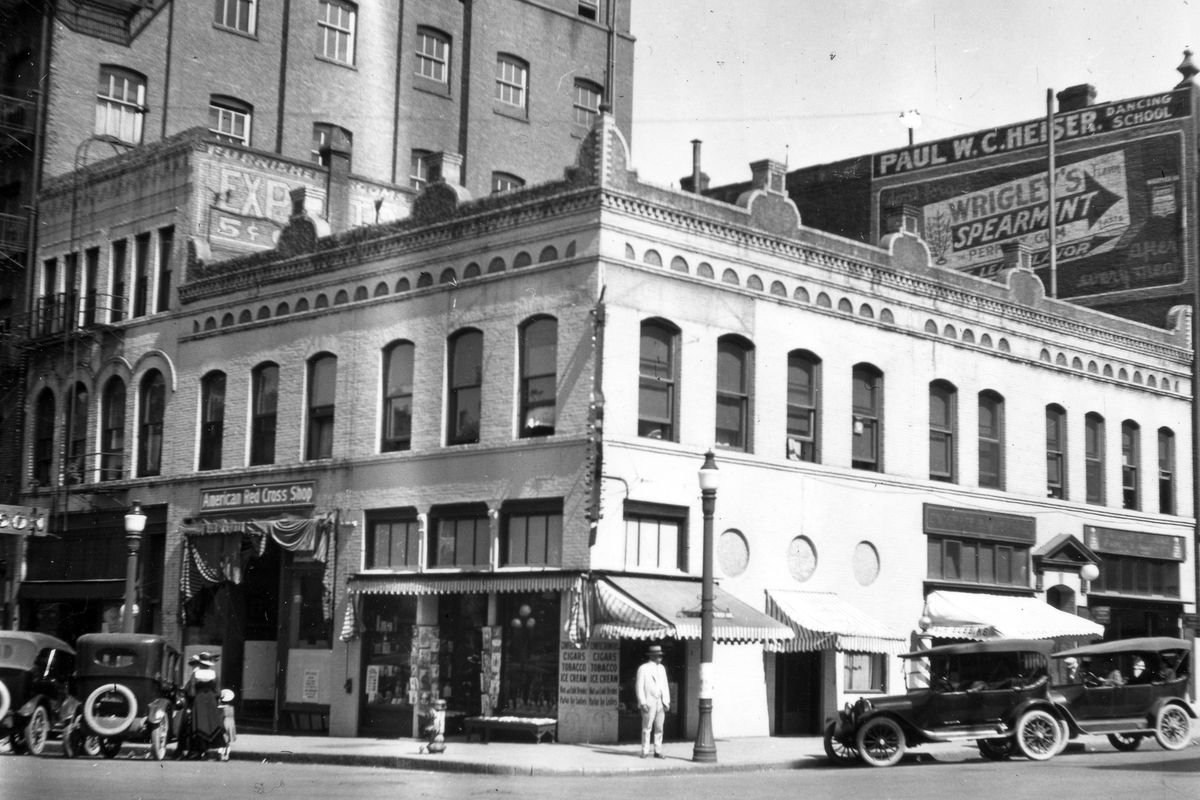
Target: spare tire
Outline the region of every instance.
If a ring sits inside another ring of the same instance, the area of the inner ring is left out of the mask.
[[[110,737],[118,736],[126,731],[132,724],[137,714],[138,706],[136,698],[131,690],[122,684],[114,683],[103,685],[94,690],[87,698],[83,705],[83,715],[91,731],[101,736]],[[100,698],[109,693],[114,691],[123,697],[127,706],[127,714],[123,717],[101,717],[96,714],[96,708]]]

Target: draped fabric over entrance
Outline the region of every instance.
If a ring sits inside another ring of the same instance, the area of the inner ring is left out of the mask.
[[[228,581],[239,585],[248,560],[263,555],[268,539],[287,551],[309,553],[314,560],[324,563],[323,584],[324,588],[323,611],[326,620],[332,617],[333,591],[333,573],[328,558],[329,541],[334,522],[331,515],[310,518],[249,519],[245,520],[215,519],[194,520],[181,525],[184,546],[181,591],[184,603],[180,607],[186,610],[186,603],[202,588]]]

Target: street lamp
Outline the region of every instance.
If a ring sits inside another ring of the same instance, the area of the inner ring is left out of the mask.
[[[147,519],[138,502],[134,501],[132,506],[123,518],[126,537],[127,557],[123,616],[123,631],[127,633],[134,632],[136,597],[136,579],[140,546]]]
[[[701,609],[701,652],[698,725],[692,761],[712,763],[717,761],[716,746],[712,728],[713,689],[712,684],[714,598],[714,552],[713,521],[719,476],[713,452],[709,450],[698,473],[698,478],[702,499],[703,533],[703,559]]]
[[[908,130],[908,145],[911,147],[914,143],[914,133],[916,128],[920,127],[922,120],[919,112],[915,109],[911,109],[905,111],[900,114],[900,121]]]

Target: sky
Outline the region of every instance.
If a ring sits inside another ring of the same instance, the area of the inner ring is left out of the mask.
[[[692,172],[692,139],[701,139],[701,166],[714,186],[750,180],[749,163],[770,157],[796,168],[906,146],[909,134],[900,114],[915,109],[921,124],[912,132],[916,143],[1046,116],[1046,92],[1088,82],[1097,88],[1097,103],[1167,92],[1182,79],[1177,70],[1186,48],[1198,51],[1193,60],[1200,67],[1200,0],[632,0],[631,25],[635,38],[632,161],[642,180],[670,187]]]

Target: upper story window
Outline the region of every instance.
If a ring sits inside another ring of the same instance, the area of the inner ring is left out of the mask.
[[[854,366],[852,376],[852,468],[873,471],[882,471],[881,445],[883,388],[883,373],[870,364],[863,363]]]
[[[253,35],[256,29],[257,0],[215,0],[215,11],[214,22],[218,25]]]
[[[1181,562],[1134,556],[1100,553],[1100,575],[1090,588],[1093,593],[1167,597],[1177,598],[1181,596]]]
[[[599,16],[599,0],[578,0],[577,12],[579,16],[592,21],[597,21]]]
[[[1085,467],[1086,503],[1103,505],[1105,501],[1105,426],[1103,417],[1091,411],[1085,417]]]
[[[715,442],[717,446],[746,451],[752,451],[752,444],[750,427],[752,394],[753,346],[739,336],[727,335],[719,338],[717,344],[717,376]]]
[[[308,421],[305,459],[310,460],[332,458],[336,392],[337,358],[331,354],[325,353],[313,357],[309,362],[308,377]]]
[[[563,522],[561,501],[530,501],[506,503],[502,510],[500,534],[500,552],[501,566],[522,566],[557,567],[562,565],[562,542]]]
[[[131,312],[131,317],[135,318],[145,316],[148,312],[151,275],[151,238],[149,233],[141,233],[134,237],[133,277],[134,283],[133,300]]]
[[[121,141],[137,145],[142,144],[144,119],[148,109],[145,104],[146,90],[146,76],[122,67],[111,65],[100,65],[94,134],[114,137]]]
[[[1065,468],[1065,460],[1067,444],[1066,411],[1060,406],[1051,404],[1046,406],[1045,413],[1046,432],[1047,496],[1052,498],[1065,499],[1067,495],[1067,472]]]
[[[664,571],[686,571],[687,531],[687,510],[679,507],[640,502],[625,501],[625,569]]]
[[[104,387],[101,400],[100,463],[100,481],[118,480],[124,477],[124,458],[126,407],[126,389],[124,381],[115,375],[107,381]]]
[[[930,536],[927,541],[928,576],[930,580],[985,584],[1027,588],[1029,584],[1030,547],[1019,543],[966,538],[948,538]]]
[[[220,469],[222,465],[223,431],[225,408],[226,376],[224,372],[216,371],[208,374],[201,380],[201,420],[199,470]]]
[[[491,536],[490,522],[486,506],[479,504],[439,508],[435,507],[430,515],[429,567],[486,567],[490,565]]]
[[[114,323],[122,321],[125,317],[128,305],[127,290],[128,242],[125,238],[112,241],[110,254],[111,266],[112,291],[110,321]]]
[[[516,190],[525,186],[525,180],[517,176],[509,173],[499,172],[493,172],[491,182],[491,190],[493,194]]]
[[[788,459],[811,462],[819,462],[818,436],[819,412],[818,408],[820,369],[820,359],[805,351],[794,351],[788,354],[787,393],[787,431],[786,454]]]
[[[355,36],[357,8],[354,4],[340,0],[319,0],[318,15],[318,36],[317,53],[325,58],[347,64],[354,64]]]
[[[983,390],[978,397],[978,479],[980,488],[1004,489],[1004,399],[998,393]]]
[[[1175,514],[1175,438],[1172,429],[1164,427],[1158,430],[1158,459],[1159,513],[1166,514]]]
[[[679,329],[664,320],[651,320],[642,322],[640,336],[638,436],[674,441],[678,441],[677,424],[677,405]]]
[[[165,411],[165,381],[161,372],[157,370],[150,370],[141,381],[139,397],[139,427],[137,475],[141,477],[156,476],[161,474],[161,465],[163,438],[163,423]]]
[[[541,317],[532,320],[523,325],[520,331],[520,403],[519,434],[521,438],[552,435],[555,431],[556,417],[557,345],[557,320],[547,317]]]
[[[279,369],[277,365],[272,363],[266,363],[256,367],[252,372],[251,389],[250,465],[266,465],[275,463]]]
[[[384,361],[383,434],[380,449],[385,452],[409,450],[411,446],[412,419],[413,378],[415,348],[411,342],[403,341],[391,344],[384,352]]]
[[[416,75],[420,78],[448,88],[450,76],[450,64],[451,50],[450,37],[440,31],[426,27],[419,27],[417,31],[416,58]]]
[[[381,512],[368,518],[364,546],[364,566],[368,569],[414,570],[420,567],[420,529],[416,509],[403,509],[393,512]]]
[[[518,110],[523,114],[527,113],[528,103],[529,71],[528,63],[512,55],[501,54],[497,56],[496,71],[496,83],[495,98],[500,104],[513,110]]]
[[[85,482],[88,478],[87,459],[87,442],[88,412],[90,396],[86,386],[81,383],[76,383],[68,410],[65,429],[68,442],[67,462],[64,472],[65,481],[70,484]]]
[[[599,85],[587,80],[577,79],[574,85],[574,121],[590,129],[594,124],[598,116],[603,90]]]
[[[56,410],[55,398],[51,389],[45,388],[38,396],[35,408],[34,431],[34,448],[33,479],[35,483],[43,487],[51,485],[54,450],[54,439]]]
[[[210,100],[209,109],[209,130],[223,141],[249,147],[251,139],[251,125],[253,112],[251,106],[234,98],[214,95]]]
[[[929,476],[932,481],[955,482],[956,476],[955,442],[957,409],[957,392],[954,386],[947,382],[939,380],[931,383],[929,387]]]
[[[480,429],[483,345],[483,335],[479,330],[468,329],[455,334],[449,341],[449,396],[447,426],[448,444],[453,445],[479,442]]]
[[[158,248],[157,297],[154,309],[159,312],[169,310],[171,285],[173,273],[173,256],[175,237],[174,226],[166,226],[158,229]]]
[[[1141,508],[1139,487],[1140,477],[1140,429],[1136,422],[1127,420],[1122,423],[1121,429],[1122,453],[1122,495],[1123,509],[1137,510]]]
[[[410,186],[419,191],[425,188],[430,180],[430,163],[433,155],[432,151],[415,149],[411,151],[410,164]]]
[[[324,167],[329,167],[329,160],[327,148],[333,143],[336,131],[340,138],[346,146],[352,146],[353,136],[351,131],[329,123],[318,122],[313,124],[313,142],[310,154],[313,161]]]

